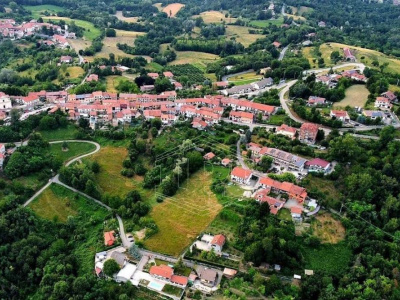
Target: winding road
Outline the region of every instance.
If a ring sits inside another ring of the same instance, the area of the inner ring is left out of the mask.
[[[67,185],[59,180],[59,174],[57,174],[49,180],[48,183],[44,186],[38,191],[29,199],[23,204],[24,207],[28,206],[32,201],[42,193],[45,189],[49,187],[52,183],[60,185],[93,201],[99,205],[103,207],[109,211],[112,211],[112,208],[108,206],[99,200],[92,197],[72,187]],[[74,158],[73,158],[65,163],[65,166],[68,166],[77,161],[83,158],[94,154],[98,152],[102,147],[97,143],[92,141],[82,140],[65,140],[66,143],[73,142],[78,142],[89,143],[95,145],[96,149],[89,153],[83,154]],[[131,246],[132,242],[129,241],[126,236],[122,219],[117,213],[116,215],[119,225],[119,230],[122,243],[124,247],[128,248]],[[48,142],[51,144],[57,144],[65,142],[64,141],[58,141]]]

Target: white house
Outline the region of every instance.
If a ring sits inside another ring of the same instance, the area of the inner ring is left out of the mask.
[[[225,236],[221,234],[218,234],[217,236],[216,234],[211,242],[211,244],[212,250],[213,248],[216,253],[221,253],[226,240]]]
[[[330,111],[330,115],[333,119],[334,116],[337,120],[343,121],[342,122],[346,123],[350,121],[350,117],[347,112],[348,111],[336,110],[332,110]]]
[[[249,181],[252,175],[252,174],[251,170],[247,170],[240,167],[236,167],[232,170],[231,175],[231,180],[241,184],[248,184]]]
[[[9,96],[2,92],[0,92],[0,110],[7,110],[12,108],[12,102]]]
[[[136,265],[130,264],[132,263],[127,263],[118,273],[116,277],[116,281],[119,282],[125,282],[129,281],[135,272],[136,270]]]
[[[392,107],[393,106],[391,102],[388,98],[382,97],[377,97],[375,102],[374,107],[379,108],[385,110],[390,110]]]
[[[311,160],[306,162],[305,165],[306,169],[308,169],[308,172],[317,172],[326,173],[330,170],[331,166],[330,162],[324,160],[319,158],[315,158]]]

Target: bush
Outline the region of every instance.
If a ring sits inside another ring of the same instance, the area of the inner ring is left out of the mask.
[[[134,171],[131,169],[125,169],[121,170],[121,175],[126,177],[130,178],[134,176]]]

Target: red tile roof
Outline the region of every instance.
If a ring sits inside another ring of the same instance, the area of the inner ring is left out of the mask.
[[[172,275],[170,280],[172,281],[170,282],[176,283],[181,285],[186,286],[188,282],[188,277],[176,275]]]
[[[108,232],[104,232],[104,238],[105,244],[106,246],[110,246],[114,244],[115,240],[114,233],[114,231],[110,231]]]
[[[152,266],[150,269],[149,273],[152,275],[154,275],[169,279],[173,276],[173,269],[170,267],[166,265],[160,265],[158,266]]]
[[[211,244],[215,244],[220,246],[221,248],[225,243],[226,239],[224,235],[220,234],[217,235],[216,234],[211,242]]]
[[[327,161],[319,158],[315,158],[305,163],[306,166],[318,166],[323,168],[327,167],[330,163]]]
[[[231,175],[233,176],[245,179],[251,176],[252,172],[249,170],[244,169],[240,167],[236,167],[232,170]]]
[[[298,207],[292,207],[290,208],[291,212],[291,213],[300,214],[302,213],[302,208]]]

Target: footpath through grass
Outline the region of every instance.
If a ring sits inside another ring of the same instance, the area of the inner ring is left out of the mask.
[[[69,142],[67,143],[68,147],[67,151],[62,150],[62,143],[52,144],[50,144],[50,153],[54,155],[60,159],[64,162],[65,162],[73,158],[83,154],[89,153],[95,150],[96,146],[90,143],[80,142]]]

